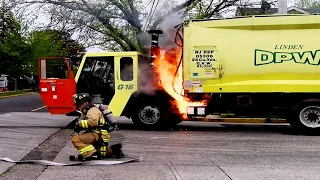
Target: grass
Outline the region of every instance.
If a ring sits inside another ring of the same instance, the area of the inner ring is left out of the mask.
[[[19,91],[15,92],[9,91],[11,92],[0,92],[0,98],[3,98],[9,96],[13,96],[27,94],[31,92],[27,91]]]

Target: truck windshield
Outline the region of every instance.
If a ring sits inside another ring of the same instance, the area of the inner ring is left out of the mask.
[[[115,92],[114,89],[114,57],[87,57],[86,59],[80,75],[77,84],[77,93],[89,93],[90,95],[99,94],[100,94],[104,104],[109,104]]]

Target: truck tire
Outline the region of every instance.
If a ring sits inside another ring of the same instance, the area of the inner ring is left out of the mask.
[[[295,107],[294,107],[292,112],[289,116],[288,121],[289,123],[296,132],[307,133],[319,132],[320,130],[320,101],[316,100],[312,100],[310,101],[304,101],[300,103]]]
[[[148,130],[154,130],[165,129],[169,128],[178,123],[182,121],[176,120],[176,119],[165,105],[164,103],[158,100],[150,99],[149,100],[143,99],[142,101],[138,101],[138,103],[134,105],[133,113],[131,116],[133,122],[139,129]]]

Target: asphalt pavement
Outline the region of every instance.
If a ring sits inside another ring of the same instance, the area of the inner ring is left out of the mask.
[[[4,98],[0,99],[0,115],[1,113],[12,112],[31,112],[32,110],[36,110],[37,113],[38,112],[48,112],[47,108],[45,107],[43,102],[39,94],[35,93],[34,94],[30,94],[19,96],[7,98]],[[37,110],[39,108],[41,108],[42,109]],[[44,108],[42,108],[40,107],[44,107]]]
[[[7,113],[0,114],[0,128],[1,132],[0,137],[0,157],[8,157],[19,161],[41,144],[47,139],[62,128],[66,127],[74,118],[68,117],[61,115],[50,115],[49,113],[33,112],[11,112]],[[10,167],[15,164],[4,162],[0,162],[0,174],[6,171]],[[54,148],[50,147],[46,149],[50,151],[54,150]],[[58,147],[58,144],[54,145]]]
[[[141,180],[145,179],[160,180],[205,179],[222,180],[226,179],[241,180],[254,180],[259,179],[274,180],[312,179],[319,180],[320,162],[320,138],[316,136],[297,135],[292,133],[289,125],[240,125],[203,122],[183,122],[173,129],[168,131],[141,131],[134,128],[132,121],[122,118],[119,122],[120,131],[114,132],[124,134],[123,149],[124,153],[141,155],[144,161],[118,165],[100,166],[74,166],[70,167],[50,166],[45,166],[30,164],[17,164],[2,162],[0,164],[2,174],[0,179],[31,180],[54,180],[75,179],[79,180],[96,179],[120,179]],[[72,130],[62,129],[74,118],[61,115],[52,115],[42,112],[29,112],[43,106],[39,95],[28,95],[6,99],[0,99],[0,108],[4,113],[0,115],[0,131],[0,156],[20,160],[40,159],[63,163],[72,163],[68,160],[69,155],[79,154],[69,140],[73,134]]]
[[[29,157],[34,157],[34,149],[51,137],[55,137],[61,141],[54,144],[53,147],[46,148],[50,153],[45,152],[44,154],[55,155],[60,151],[62,147],[55,153],[52,153],[59,144],[65,145],[66,138],[58,138],[53,135],[66,126],[75,117],[68,117],[64,115],[53,115],[49,114],[47,109],[42,101],[40,96],[36,93],[23,95],[0,99],[0,128],[1,132],[0,137],[0,157],[9,157],[16,160],[20,160]],[[13,163],[0,162],[0,174],[4,172],[14,165]],[[39,154],[43,157],[48,157],[41,154]],[[38,156],[40,155],[36,152]]]
[[[36,180],[71,179],[77,176],[77,180],[86,179],[135,179],[139,180],[146,179],[160,180],[195,179],[206,179],[221,180],[236,179],[240,180],[275,179],[287,180],[298,179],[320,179],[319,171],[320,155],[320,139],[316,136],[300,136],[288,134],[290,131],[288,127],[284,126],[277,128],[254,127],[250,130],[243,128],[230,127],[226,128],[214,123],[209,125],[197,122],[187,122],[180,125],[181,130],[165,131],[158,132],[150,131],[124,130],[120,131],[126,138],[123,143],[123,147],[124,152],[143,156],[144,161],[140,162],[106,167],[102,166],[88,167],[48,167]],[[68,162],[68,156],[76,152],[69,142],[66,145],[54,160],[57,162]]]
[[[209,179],[218,180],[230,179],[239,180],[249,180],[264,179],[268,180],[279,179],[283,180],[302,179],[320,179],[319,171],[320,155],[320,139],[316,136],[306,136],[291,134],[291,127],[286,125],[272,126],[241,126],[235,125],[225,126],[216,123],[198,122],[183,122],[176,128],[169,131],[142,131],[134,129],[130,120],[123,119],[119,121],[121,130],[116,132],[124,135],[123,147],[124,153],[141,155],[144,161],[118,165],[100,166],[75,166],[69,167],[29,165],[16,165],[3,175],[0,179],[13,179],[58,180],[71,179],[83,180],[92,179],[103,179],[140,180],[144,179],[161,180]],[[54,158],[50,158],[42,157],[41,154],[50,152],[47,148],[39,148],[36,153],[25,159],[47,159],[62,163],[71,163],[68,159],[69,155],[75,155],[77,152],[70,142],[70,136],[64,136],[65,140],[65,145],[57,154]]]

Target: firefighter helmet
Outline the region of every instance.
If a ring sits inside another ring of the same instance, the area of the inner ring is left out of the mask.
[[[72,97],[76,105],[80,105],[86,102],[90,102],[92,98],[90,96],[88,93],[81,93],[77,94],[74,94]]]

